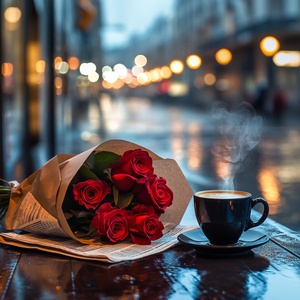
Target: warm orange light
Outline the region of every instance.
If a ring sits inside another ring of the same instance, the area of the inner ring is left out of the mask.
[[[69,57],[68,62],[69,67],[71,70],[75,70],[78,69],[79,65],[79,59],[76,57]]]
[[[170,68],[173,73],[178,74],[182,73],[184,69],[184,65],[183,65],[182,61],[178,60],[173,60],[170,64]]]
[[[57,56],[56,58],[55,56],[54,63],[55,64],[62,62],[62,58],[60,56]]]
[[[270,209],[270,215],[278,213],[279,208],[281,203],[281,197],[280,199],[281,192],[281,188],[277,178],[278,172],[277,168],[268,163],[264,166],[263,166],[257,176],[258,182],[264,198],[268,201]]]
[[[57,56],[54,60],[54,66],[57,71],[60,69],[60,66],[62,62],[63,61],[61,57]]]
[[[55,80],[55,86],[57,89],[61,89],[62,87],[62,79],[60,77],[56,77]]]
[[[62,79],[60,77],[56,77],[54,82],[55,82],[56,91],[56,95],[61,95],[62,93],[62,85],[63,87]]]
[[[45,71],[45,67],[46,65],[44,60],[38,60],[36,63],[35,68],[38,74],[39,73],[44,73]]]
[[[125,78],[122,79],[124,83],[129,84],[131,83],[133,79],[133,75],[129,72],[128,72]]]
[[[204,155],[204,147],[202,143],[201,144],[201,139],[198,138],[200,133],[201,133],[201,128],[199,123],[198,122],[192,123],[194,122],[190,123],[187,129],[189,134],[190,138],[187,142],[187,152],[188,164],[191,169],[197,171],[201,165]]]
[[[124,82],[121,80],[119,79],[113,83],[112,88],[117,90],[123,87],[124,86]]]
[[[157,82],[162,80],[162,73],[160,69],[159,68],[155,68],[155,69],[149,71],[149,76],[151,81],[153,82]]]
[[[172,73],[169,67],[167,66],[163,66],[161,69],[162,77],[165,79],[169,79],[172,75]]]
[[[227,65],[231,60],[232,59],[232,55],[230,51],[228,49],[224,48],[221,49],[216,52],[215,57],[218,63],[223,65]]]
[[[4,17],[7,22],[12,23],[16,23],[20,20],[21,16],[21,10],[17,7],[7,7],[4,13]]]
[[[138,76],[136,78],[139,84],[144,85],[149,83],[150,79],[148,76],[148,73],[143,73],[145,72],[138,74]]]
[[[105,80],[103,80],[102,83],[102,87],[105,89],[111,89],[113,85],[113,84],[108,82]]]
[[[7,77],[12,75],[13,71],[13,65],[10,63],[3,63],[2,66],[2,73],[4,77]]]
[[[191,69],[197,69],[201,66],[202,62],[202,60],[198,55],[192,54],[194,55],[189,55],[186,60],[187,66]]]
[[[268,56],[272,56],[278,51],[280,47],[280,43],[279,42],[275,37],[271,36],[268,36],[261,40],[260,44],[260,48],[264,55]]]
[[[203,79],[205,84],[207,85],[211,85],[210,86],[214,84],[215,84],[216,80],[216,79],[215,75],[211,73],[207,73],[204,77]]]
[[[133,77],[132,81],[129,85],[128,83],[128,87],[133,88],[137,87],[138,85],[139,87],[139,84],[136,77]]]

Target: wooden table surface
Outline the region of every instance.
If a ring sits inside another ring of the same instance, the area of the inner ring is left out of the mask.
[[[114,264],[110,264],[74,259],[41,251],[21,249],[0,244],[0,291],[1,299],[102,299],[238,299],[299,299],[300,291],[300,235],[277,223],[268,219],[260,228],[268,234],[270,238],[269,242],[252,250],[249,254],[231,257],[203,257],[194,249],[180,244],[165,252],[134,261],[130,261]]]

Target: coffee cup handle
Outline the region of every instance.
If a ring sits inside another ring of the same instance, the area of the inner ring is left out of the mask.
[[[262,198],[254,198],[256,199],[252,199],[251,204],[251,208],[254,208],[255,205],[259,203],[262,203],[264,208],[262,215],[257,221],[252,221],[254,220],[249,219],[249,221],[245,229],[245,231],[253,227],[259,226],[260,225],[265,221],[268,216],[269,212],[269,206],[266,200]]]

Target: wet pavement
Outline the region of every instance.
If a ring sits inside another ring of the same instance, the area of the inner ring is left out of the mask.
[[[181,168],[194,191],[219,188],[224,187],[224,174],[230,172],[230,166],[216,158],[212,151],[214,145],[222,140],[218,127],[210,112],[185,106],[167,105],[145,98],[126,98],[118,97],[114,99],[107,95],[102,95],[98,102],[90,103],[86,115],[81,116],[72,135],[65,136],[59,143],[60,147],[59,152],[72,153],[78,153],[109,139],[124,139],[141,145],[150,149],[162,157],[175,159]],[[265,121],[262,129],[260,142],[242,162],[240,170],[234,177],[234,189],[250,191],[254,197],[263,196],[268,202],[270,206],[270,212],[269,217],[292,229],[300,232],[300,126],[300,122],[295,117],[291,119],[286,117],[282,124],[277,124],[272,121]]]

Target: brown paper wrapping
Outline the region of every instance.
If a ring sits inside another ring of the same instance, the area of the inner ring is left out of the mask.
[[[70,228],[62,210],[62,205],[68,186],[75,175],[82,165],[93,151],[99,152],[102,151],[110,151],[115,153],[121,155],[127,150],[142,149],[147,151],[152,158],[155,174],[166,179],[168,186],[172,189],[174,196],[172,205],[166,209],[165,213],[159,218],[163,222],[167,222],[179,224],[189,202],[193,196],[193,192],[182,172],[175,160],[171,159],[163,159],[151,151],[139,145],[123,140],[110,140],[77,155],[67,154],[58,154],[50,160],[38,170],[26,179],[20,185],[13,187],[9,207],[6,215],[5,226],[7,230],[17,230],[17,213],[19,208],[27,193],[30,191],[42,207],[50,214],[57,219],[64,232],[70,237],[83,243],[89,243],[92,241],[88,239],[77,238]]]

